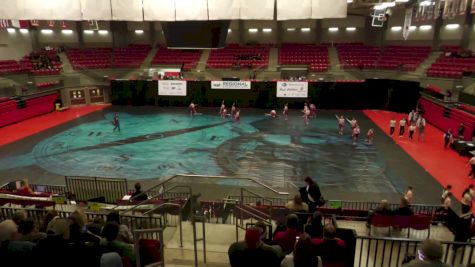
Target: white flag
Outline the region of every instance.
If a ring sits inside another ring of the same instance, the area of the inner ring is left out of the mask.
[[[403,37],[406,41],[408,38],[410,33],[410,29],[412,21],[413,8],[411,7],[412,8],[407,8],[405,12],[404,26],[403,31]]]

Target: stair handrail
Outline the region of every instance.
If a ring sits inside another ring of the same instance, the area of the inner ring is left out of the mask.
[[[179,209],[179,216],[178,214],[179,220],[179,231],[180,243],[180,247],[183,247],[183,242],[182,223],[182,206],[176,203],[170,203],[166,202],[168,203],[163,203],[144,213],[143,214],[143,215],[147,215],[150,213],[152,213],[159,209],[163,207],[178,207]],[[166,221],[167,221],[165,217],[165,223],[164,227],[166,227],[167,226]]]

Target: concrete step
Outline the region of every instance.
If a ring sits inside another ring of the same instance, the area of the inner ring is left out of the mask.
[[[338,52],[336,48],[334,47],[330,47],[328,51],[329,52],[330,66],[329,70],[339,70],[340,63],[338,55]]]
[[[267,70],[270,71],[275,71],[277,70],[278,62],[278,48],[274,47],[271,47],[269,51],[269,61]]]
[[[151,62],[153,59],[158,49],[158,48],[154,47],[156,48],[152,48],[152,49],[147,56],[143,62],[140,67],[141,69],[150,68],[151,64]]]
[[[206,70],[206,66],[211,50],[207,49],[203,49],[199,61],[196,68],[197,71],[204,71]]]
[[[74,72],[73,68],[67,57],[66,53],[64,52],[58,54],[60,58],[62,64],[62,68],[64,73],[69,73]]]

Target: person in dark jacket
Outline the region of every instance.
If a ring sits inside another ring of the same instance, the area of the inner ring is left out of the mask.
[[[308,211],[311,213],[315,212],[317,206],[322,206],[324,203],[322,195],[319,187],[317,183],[313,181],[314,180],[310,177],[306,177],[304,180],[306,184],[306,186],[300,189],[300,192],[302,200],[307,203],[309,207]]]

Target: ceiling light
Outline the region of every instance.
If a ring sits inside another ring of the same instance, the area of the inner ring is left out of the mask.
[[[98,33],[102,35],[104,35],[108,34],[108,31],[106,30],[99,30]]]
[[[52,34],[53,32],[53,30],[49,29],[43,29],[42,28],[41,33],[46,34]]]
[[[67,34],[68,35],[73,34],[73,30],[69,29],[64,29],[60,32],[62,32],[62,34]]]
[[[295,31],[297,29],[293,28],[287,28],[287,31]]]
[[[258,32],[258,29],[256,28],[251,28],[247,30],[250,31],[248,32],[254,33]]]
[[[27,33],[30,31],[27,29],[20,29],[19,31],[22,33]]]
[[[409,30],[412,31],[416,30],[417,26],[411,26],[410,25]]]
[[[347,3],[353,3],[353,0],[347,0]]]
[[[355,31],[356,29],[356,27],[346,27],[346,31]]]
[[[301,28],[301,31],[304,32],[308,32],[312,29],[308,28]]]
[[[135,30],[135,32],[134,30],[135,34],[143,34],[144,32],[144,30]]]
[[[400,26],[395,26],[391,27],[391,30],[394,31],[401,31],[402,29],[402,27]]]
[[[448,29],[455,29],[459,28],[460,25],[458,24],[447,24],[445,27]]]
[[[430,25],[422,25],[418,27],[422,30],[429,30],[433,27]]]
[[[268,32],[266,33],[271,32],[272,32],[272,29],[270,28],[263,28],[263,32]]]
[[[335,32],[339,30],[338,27],[331,27],[327,29],[331,32]]]
[[[7,28],[8,33],[13,33],[17,31],[13,28]]]
[[[421,2],[420,2],[419,6],[428,6],[432,5],[432,1],[428,0],[426,0]]]
[[[233,31],[230,29],[228,29],[228,33],[231,33]]]
[[[92,34],[95,32],[92,30],[84,30],[83,32],[86,34]]]
[[[395,2],[404,3],[405,2],[409,2],[409,0],[395,0]]]

